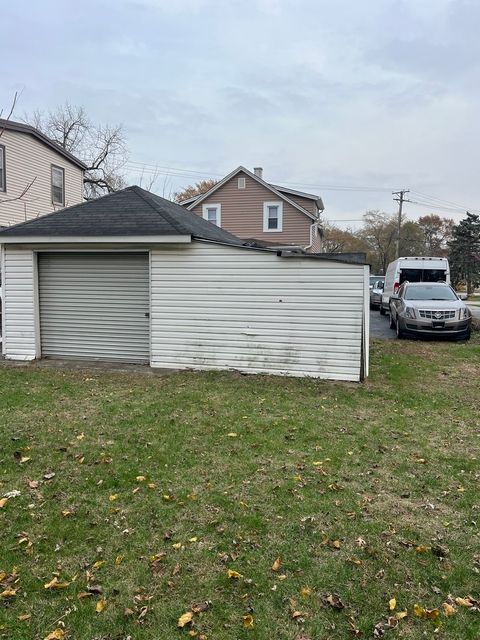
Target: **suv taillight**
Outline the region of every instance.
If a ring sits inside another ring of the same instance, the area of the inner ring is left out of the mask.
[[[395,295],[397,293],[400,286],[400,283],[396,282],[397,283],[394,283],[393,291]]]

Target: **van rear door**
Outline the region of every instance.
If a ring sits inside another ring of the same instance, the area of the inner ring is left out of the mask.
[[[404,281],[415,282],[432,282],[447,281],[447,273],[445,269],[413,268],[404,268],[400,270],[400,277],[399,281],[401,285]]]

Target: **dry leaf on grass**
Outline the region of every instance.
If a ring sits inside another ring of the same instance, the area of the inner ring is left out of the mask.
[[[67,588],[70,584],[68,581],[60,582],[56,576],[52,579],[52,580],[44,585],[45,590],[46,589],[53,590],[58,590]]]
[[[389,607],[390,611],[393,611],[396,607],[396,600],[395,598],[391,598],[389,601]]]
[[[271,567],[271,570],[275,572],[276,572],[280,569],[281,563],[281,559],[280,557],[276,557],[278,558],[276,559]]]
[[[65,638],[65,634],[64,630],[60,628],[56,628],[56,629],[46,636],[44,640],[62,640]]]
[[[191,623],[193,619],[193,613],[192,611],[188,611],[181,616],[180,617],[177,622],[177,626],[181,628],[185,627],[186,625]]]
[[[328,595],[324,596],[324,601],[330,606],[335,609],[340,610],[344,608],[344,605],[338,595],[334,594],[326,594]]]
[[[243,578],[244,576],[238,572],[234,570],[229,569],[227,573],[228,578],[230,579],[234,579],[234,580]]]
[[[20,621],[27,621],[31,618],[31,614],[25,614],[17,616],[17,620]]]
[[[95,611],[98,613],[100,613],[104,611],[107,605],[107,601],[105,598],[101,598],[96,604]]]
[[[447,602],[444,602],[442,605],[444,612],[445,616],[448,617],[449,617],[455,614],[457,609]]]
[[[0,500],[0,508],[1,508],[5,507],[8,502],[8,498],[3,498],[1,499]]]
[[[254,627],[254,620],[252,615],[246,615],[244,616],[243,617],[243,624],[244,628],[249,629],[253,629]]]

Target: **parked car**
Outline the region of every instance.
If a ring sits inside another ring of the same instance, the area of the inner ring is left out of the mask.
[[[450,286],[446,283],[404,282],[395,294],[390,297],[390,327],[396,330],[397,337],[401,338],[407,335],[451,337],[457,339],[470,339],[472,313],[469,309]]]
[[[380,314],[385,315],[389,308],[390,297],[397,293],[400,286],[404,281],[415,282],[438,282],[443,281],[450,285],[450,273],[448,259],[439,257],[400,257],[388,265],[386,273],[381,305],[380,306]]]
[[[384,285],[384,279],[379,279],[373,282],[373,286],[370,287],[370,308],[377,308],[380,306]]]
[[[369,280],[369,287],[371,291],[373,287],[376,282],[380,279],[384,280],[384,276],[374,275],[370,275]]]

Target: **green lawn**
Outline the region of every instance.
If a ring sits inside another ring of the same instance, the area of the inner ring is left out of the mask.
[[[466,640],[480,637],[480,613],[474,599],[480,597],[480,424],[479,413],[480,339],[478,333],[470,343],[373,342],[371,378],[363,385],[221,373],[180,373],[167,376],[68,371],[23,367],[0,367],[0,498],[9,491],[21,491],[0,507],[0,637],[15,640],[61,638],[76,640],[165,640],[194,637],[211,640],[323,640],[373,636],[375,624],[387,638],[438,638]],[[184,613],[193,620],[180,629],[176,623]],[[228,577],[229,570],[242,574],[240,578]]]

